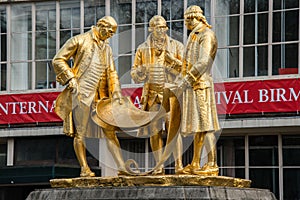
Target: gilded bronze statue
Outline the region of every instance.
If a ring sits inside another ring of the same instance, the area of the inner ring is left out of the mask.
[[[217,39],[206,19],[201,8],[195,5],[187,8],[184,14],[184,18],[187,29],[191,31],[185,48],[182,71],[183,79],[179,86],[183,91],[183,97],[181,127],[182,134],[186,136],[194,134],[194,149],[192,162],[183,169],[184,173],[188,174],[218,176],[218,168],[216,158],[216,141],[215,132],[220,129],[219,125],[214,94],[214,88],[213,79],[211,74],[211,70],[217,51]],[[208,161],[201,168],[200,163],[203,145],[208,153],[207,157]]]
[[[81,168],[80,177],[92,177],[96,175],[90,170],[86,158],[85,137],[94,137],[99,138],[105,135],[108,147],[118,167],[119,174],[126,174],[123,160],[118,139],[116,136],[114,127],[106,126],[105,128],[101,128],[91,120],[91,113],[95,108],[97,102],[101,99],[109,98],[118,104],[123,103],[118,75],[113,60],[111,48],[108,43],[108,39],[113,36],[117,29],[117,24],[113,17],[106,16],[98,20],[96,26],[92,26],[88,32],[70,38],[57,53],[53,59],[53,64],[55,72],[57,76],[57,81],[62,85],[66,87],[62,93],[58,96],[56,103],[55,111],[63,120],[64,133],[69,136],[74,137],[74,149]],[[70,66],[68,63],[72,58],[74,65]]]
[[[178,174],[183,170],[181,157],[182,155],[182,140],[180,134],[176,136],[180,120],[180,107],[176,97],[170,92],[164,92],[166,84],[174,84],[181,72],[182,60],[183,51],[184,47],[182,43],[168,36],[167,33],[168,28],[165,20],[162,16],[156,15],[151,18],[149,22],[149,31],[150,33],[146,41],[139,46],[136,52],[134,63],[131,70],[131,74],[132,78],[136,83],[140,83],[144,82],[143,92],[141,100],[142,109],[146,111],[157,111],[162,105],[170,115],[164,118],[166,125],[166,132],[171,135],[170,140],[175,139],[176,143],[173,153],[175,164],[175,173]],[[148,127],[140,129],[139,135],[150,135],[150,143],[156,163],[162,160],[163,150],[163,119],[160,119],[151,123],[148,130]],[[158,175],[164,174],[164,169],[163,164],[153,171],[153,174]],[[171,142],[167,140],[167,146]]]

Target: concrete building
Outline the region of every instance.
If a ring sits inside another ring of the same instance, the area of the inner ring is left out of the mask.
[[[0,199],[24,199],[30,191],[36,188],[49,187],[49,179],[54,178],[79,176],[79,168],[72,146],[72,139],[62,135],[62,123],[53,112],[53,103],[62,87],[56,83],[51,61],[57,50],[72,36],[87,31],[101,16],[112,15],[119,24],[117,33],[110,42],[114,52],[115,61],[123,89],[129,91],[130,95],[139,96],[141,85],[133,84],[129,73],[137,46],[144,41],[148,35],[148,21],[154,14],[162,15],[168,22],[170,36],[185,43],[188,35],[183,19],[184,10],[191,5],[200,5],[217,35],[219,47],[213,72],[216,84],[216,96],[222,129],[218,142],[218,163],[220,167],[220,175],[251,179],[253,187],[270,189],[279,200],[300,199],[300,133],[299,102],[300,88],[299,75],[300,61],[299,0],[185,0],[181,1],[169,0],[73,0],[56,1],[21,0],[0,0],[0,7],[0,61],[1,67],[0,76]],[[134,132],[119,134],[125,158],[133,158],[137,160],[142,170],[147,170],[154,166],[148,138],[136,138]],[[108,167],[113,164],[106,150],[104,141],[89,139],[87,143],[89,163],[97,175],[108,175],[115,172]],[[184,138],[185,146],[184,163],[189,163],[192,153],[189,138]],[[171,160],[166,163],[167,173],[173,173],[174,165]],[[135,103],[140,104],[137,97]]]

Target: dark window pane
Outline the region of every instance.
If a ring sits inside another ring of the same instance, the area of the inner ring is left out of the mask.
[[[258,76],[263,76],[268,74],[268,46],[258,46],[257,49],[257,54],[258,62],[257,60],[258,70]]]
[[[267,43],[268,41],[268,14],[259,14],[258,17],[258,22],[257,26],[258,30],[257,31],[258,37],[257,39],[258,43]]]
[[[257,2],[257,6],[258,6],[257,10],[258,12],[267,11],[269,10],[269,0],[256,0]]]
[[[73,29],[75,30],[71,30],[61,31],[60,34],[60,46],[61,46],[69,39],[74,36],[79,34],[80,32],[80,30],[78,29]]]
[[[255,12],[255,0],[245,0],[244,5],[244,12],[247,13]]]
[[[273,15],[273,42],[280,42],[282,37],[282,12],[274,12]]]
[[[245,169],[243,168],[219,168],[219,175],[221,176],[225,176],[239,178],[243,178],[244,180],[245,176]]]
[[[240,0],[231,0],[230,2],[229,0],[230,8],[230,13],[228,14],[239,14],[240,12]]]
[[[300,187],[298,187],[300,184],[300,169],[283,169],[283,199],[288,200],[293,200],[300,199]],[[299,157],[299,153],[298,156],[296,157]]]
[[[206,16],[208,16],[206,12],[205,11],[205,7],[210,5],[206,5],[211,3],[209,1],[208,4],[206,0],[205,0],[188,0],[187,5],[187,6],[196,5],[200,6]]]
[[[6,139],[0,139],[0,166],[3,167],[7,165],[7,143]]]
[[[299,1],[295,0],[282,0],[280,1],[284,1],[284,7],[285,9],[294,8],[299,8]]]
[[[142,23],[149,22],[150,19],[155,15],[157,15],[157,1],[149,1],[139,2],[139,0],[136,4],[136,23]]]
[[[65,42],[70,38],[71,38],[71,31],[61,31],[60,34],[60,46],[62,47]]]
[[[255,47],[246,47],[244,48],[243,63],[243,76],[245,77],[250,76],[254,76],[255,74]]]
[[[297,10],[295,11],[291,11],[279,12],[273,13],[273,42],[298,41],[299,37],[299,11]]]
[[[272,75],[277,75],[279,74],[279,70],[281,67],[281,45],[273,45],[272,48]]]
[[[7,26],[6,16],[6,12],[5,8],[3,11],[2,8],[0,8],[1,9],[0,12],[0,27],[1,25],[0,29],[0,33],[5,33],[7,32],[6,28],[7,30],[6,24]]]
[[[50,164],[54,164],[55,162],[56,148],[56,141],[54,138],[46,137],[41,138],[35,137],[31,137],[33,138],[20,138],[15,140],[15,161],[16,165],[37,165]]]
[[[111,10],[112,15],[115,19],[119,25],[122,24],[131,24],[132,22],[132,1],[130,0],[113,0],[115,1],[111,1],[111,6],[110,4],[112,11]]]
[[[178,22],[174,22],[170,23],[169,28],[170,28],[169,30],[170,34],[169,34],[172,38],[177,40],[183,42],[183,29],[184,25],[183,21],[176,21]]]
[[[91,27],[92,25],[96,25],[97,21],[104,16],[105,16],[105,0],[90,0],[86,1],[86,0],[84,2],[85,7],[84,10],[84,27]]]
[[[218,141],[217,145],[218,147],[218,165],[221,166],[245,166],[245,151],[244,147],[245,145],[244,141],[244,137],[221,137]]]
[[[278,166],[278,151],[277,136],[249,136],[249,165],[252,166]]]
[[[278,169],[251,169],[250,167],[249,174],[249,179],[252,181],[251,186],[253,188],[268,189],[275,194],[278,200],[279,198],[279,186],[278,175],[279,177]]]
[[[237,16],[233,17],[231,17],[229,18],[230,22],[229,23],[230,27],[229,25],[230,36],[229,45],[238,45],[239,43],[239,21],[240,23],[239,19],[241,19]]]
[[[245,15],[244,18],[244,25],[245,23],[244,30],[244,44],[254,44],[255,42],[255,15]]]
[[[282,9],[282,1],[284,0],[274,0],[273,3],[273,8],[274,10],[278,10]]]
[[[7,59],[7,41],[6,43],[7,39],[7,35],[5,34],[1,35],[0,36],[0,43],[1,47],[0,45],[1,51],[1,56],[0,61],[6,61]]]
[[[298,63],[299,55],[298,51],[299,47],[298,49],[299,44],[297,43],[295,44],[286,44],[285,47],[285,68],[298,68]]]
[[[228,49],[229,53],[228,52],[229,66],[229,77],[231,78],[240,76],[239,75],[239,48],[232,48]]]
[[[167,20],[174,20],[183,19],[183,12],[184,14],[183,7],[183,1],[179,1],[163,0],[162,3],[162,16]]]
[[[299,39],[299,11],[297,10],[295,11],[286,11],[285,14],[284,19],[285,17],[284,25],[285,23],[285,41],[295,41]]]
[[[59,138],[58,141],[57,147],[58,147],[57,159],[57,163],[60,164],[77,165],[78,165],[78,162],[74,151],[73,144],[73,138],[69,137],[61,137],[63,138]]]
[[[0,82],[1,86],[1,91],[3,91],[7,89],[6,85],[8,84],[6,84],[7,80],[7,68],[6,64],[1,64],[1,84]]]
[[[282,137],[283,153],[283,165],[286,166],[300,166],[300,136],[296,135],[294,136],[284,136]]]
[[[134,159],[139,165],[139,168],[140,166],[143,170],[145,167],[145,139],[122,139],[124,140],[120,140],[120,143],[124,160],[130,159]]]

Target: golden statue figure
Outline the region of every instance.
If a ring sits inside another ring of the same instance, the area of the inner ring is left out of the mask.
[[[67,86],[63,92],[58,96],[56,103],[55,111],[63,120],[64,133],[69,136],[74,137],[74,149],[81,168],[80,177],[92,177],[96,175],[89,168],[86,158],[85,137],[92,137],[101,138],[103,133],[107,140],[108,147],[118,167],[119,174],[125,174],[124,163],[120,149],[120,145],[115,133],[115,129],[109,126],[101,128],[91,120],[91,111],[95,109],[97,103],[100,99],[109,98],[121,105],[123,101],[119,81],[112,56],[112,50],[108,43],[108,39],[116,32],[117,24],[115,20],[110,16],[106,16],[98,20],[96,26],[92,26],[90,31],[70,38],[57,53],[53,59],[53,65],[59,84]],[[72,58],[74,65],[71,67],[68,63]]]
[[[157,111],[162,105],[168,113],[170,110],[169,117],[165,117],[167,134],[172,135],[167,139],[176,139],[176,147],[173,153],[175,164],[175,173],[178,174],[183,170],[181,157],[182,155],[182,140],[180,135],[176,135],[178,131],[180,122],[180,107],[176,97],[172,93],[164,94],[163,95],[166,84],[174,84],[181,72],[182,58],[184,47],[182,43],[169,37],[166,33],[168,29],[165,19],[161,16],[156,15],[151,18],[149,22],[149,31],[151,32],[146,41],[140,45],[137,50],[131,72],[132,79],[137,83],[144,82],[143,92],[141,102],[143,111]],[[161,119],[151,123],[149,127],[150,135],[150,143],[156,163],[162,160],[163,150],[163,119]],[[153,174],[158,175],[164,174],[163,164],[153,171]],[[139,134],[148,135],[148,127],[140,129]],[[166,147],[172,141],[167,141]]]
[[[190,32],[184,54],[182,73],[183,79],[179,87],[183,89],[183,97],[181,129],[182,134],[186,136],[194,134],[194,149],[192,162],[184,168],[184,173],[191,174],[218,176],[218,168],[216,160],[216,139],[214,133],[220,129],[218,119],[214,94],[214,88],[213,79],[211,75],[211,69],[217,50],[217,39],[206,19],[201,8],[195,5],[187,8],[184,14],[185,25]],[[208,161],[204,166],[200,167],[200,160],[203,148],[203,145],[208,153],[207,159]]]

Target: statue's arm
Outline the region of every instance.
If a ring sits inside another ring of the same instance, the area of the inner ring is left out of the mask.
[[[68,63],[68,62],[75,54],[78,47],[78,43],[75,38],[70,38],[57,53],[54,57],[52,61],[53,66],[56,74],[56,79],[61,85],[65,85],[75,76],[71,69],[71,68]]]
[[[174,49],[173,53],[171,52],[166,52],[166,54],[165,58],[167,63],[167,67],[168,71],[176,76],[180,74],[182,66],[182,60],[184,48],[183,44],[177,41],[172,41],[176,44],[173,45],[175,49]]]
[[[189,63],[187,64],[192,65],[190,69],[187,73],[185,78],[190,84],[191,85],[201,77],[208,69],[212,64],[213,63],[215,54],[217,50],[217,41],[215,36],[214,33],[210,32],[210,33],[204,35],[202,39],[200,39],[200,44],[199,42],[200,47],[200,51],[198,52],[201,54],[196,57],[200,58],[193,64],[194,63]]]
[[[135,83],[140,83],[145,81],[147,77],[147,70],[145,66],[143,65],[144,63],[143,58],[143,54],[142,50],[138,48],[138,49],[135,55],[134,63],[131,69],[131,76]]]

